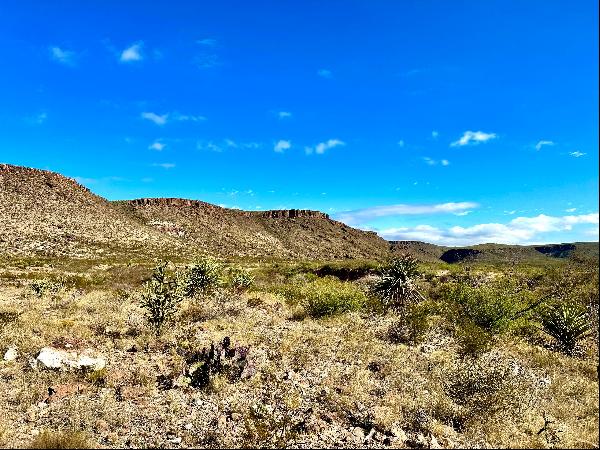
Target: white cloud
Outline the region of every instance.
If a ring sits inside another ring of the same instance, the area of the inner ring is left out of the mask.
[[[576,208],[572,207],[574,208],[569,208],[564,211],[567,212],[571,213],[576,211],[578,209]]]
[[[142,118],[149,120],[156,124],[161,126],[166,124],[168,118],[168,114],[160,115],[157,114],[152,112],[143,112],[141,115]]]
[[[450,165],[450,162],[446,159],[439,160],[439,161],[429,157],[423,157],[423,161],[428,165],[433,166],[440,164],[443,166],[447,166]]]
[[[279,140],[274,146],[274,151],[277,152],[283,152],[283,151],[291,148],[291,141],[285,140]]]
[[[470,131],[466,131],[460,139],[450,144],[453,147],[457,146],[474,145],[494,139],[498,136],[494,133],[485,133],[481,131],[475,131],[477,132]]]
[[[156,167],[160,167],[167,170],[173,168],[177,166],[173,163],[154,163],[153,166]]]
[[[405,144],[404,140],[399,140],[397,144],[398,144],[398,146],[402,148],[403,146],[404,148]]]
[[[327,69],[319,69],[317,72],[317,73],[320,77],[327,78],[329,78],[328,79],[333,77],[333,75],[331,71]]]
[[[599,220],[598,212],[593,214],[562,216],[547,216],[542,214],[535,217],[517,217],[506,224],[494,223],[477,224],[467,227],[456,226],[444,229],[427,225],[420,225],[413,227],[401,227],[378,230],[379,234],[390,240],[418,240],[447,245],[470,245],[486,243],[521,244],[529,244],[549,242],[539,235],[548,233],[572,230],[573,226],[590,224],[597,225]],[[597,228],[592,228],[592,232]]]
[[[135,43],[130,46],[122,51],[120,55],[120,62],[130,62],[141,61],[143,58],[142,52],[143,42],[139,42]]]
[[[586,153],[583,153],[579,151],[574,151],[569,154],[572,156],[578,158],[586,155]]]
[[[162,151],[166,146],[167,145],[159,141],[154,141],[149,147],[149,149],[158,151]]]
[[[546,140],[540,140],[535,146],[535,147],[537,151],[541,150],[542,147],[546,145],[547,146],[552,146],[556,144],[552,141]]]
[[[434,140],[438,138],[439,134],[439,132],[435,130],[433,131],[432,131],[431,135]]]
[[[52,59],[65,65],[70,66],[75,66],[75,52],[62,49],[55,46],[50,48],[50,54]]]
[[[186,115],[178,113],[174,113],[172,116],[174,120],[181,121],[197,122],[201,122],[206,120],[206,117],[201,115]]]
[[[290,118],[292,115],[292,113],[287,111],[279,111],[277,114],[280,119]]]
[[[307,146],[305,149],[306,154],[312,154],[313,152],[317,154],[321,154],[325,153],[325,151],[338,146],[346,146],[345,142],[338,139],[329,139],[329,140],[317,144],[316,146],[312,147]]]
[[[349,225],[356,224],[363,224],[373,219],[381,217],[408,215],[443,214],[458,213],[474,209],[480,206],[476,203],[472,202],[447,202],[449,203],[420,205],[400,204],[383,206],[379,206],[351,211],[340,212],[335,218]]]

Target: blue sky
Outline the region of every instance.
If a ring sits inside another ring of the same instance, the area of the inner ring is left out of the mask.
[[[4,1],[0,3],[0,161],[62,172],[110,200],[143,197],[186,197],[244,209],[306,208],[322,210],[352,226],[375,230],[388,239],[414,239],[443,244],[462,245],[486,242],[533,243],[598,240],[598,7],[596,1],[353,1],[171,2],[48,2]]]

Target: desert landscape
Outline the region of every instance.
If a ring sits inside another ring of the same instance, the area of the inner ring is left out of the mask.
[[[89,1],[0,0],[0,448],[60,449],[321,448],[435,448],[598,448],[600,428],[599,357],[599,6],[597,0],[425,0]]]
[[[5,447],[57,448],[190,447],[362,447],[366,448],[551,447],[593,448],[598,446],[598,243],[579,243],[530,247],[492,245],[452,248],[410,241],[390,242],[330,219],[325,213],[300,210],[253,212],[232,210],[193,200],[155,199],[109,202],[70,179],[53,172],[0,164],[0,299],[1,395],[0,444]]]

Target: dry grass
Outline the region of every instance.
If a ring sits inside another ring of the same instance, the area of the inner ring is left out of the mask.
[[[183,302],[175,323],[157,340],[145,323],[137,292],[120,293],[103,289],[86,292],[67,288],[54,295],[36,296],[24,286],[0,286],[0,312],[18,312],[0,326],[0,351],[17,345],[20,357],[14,362],[0,362],[0,397],[8,401],[0,403],[0,446],[13,447],[51,445],[62,449],[83,432],[91,446],[131,447],[395,447],[440,445],[444,447],[473,447],[484,446],[544,448],[554,446],[597,448],[598,444],[598,388],[596,347],[585,357],[573,358],[510,336],[501,337],[485,367],[494,372],[486,380],[492,391],[481,390],[477,370],[464,379],[465,361],[458,357],[458,348],[442,320],[437,320],[417,347],[390,343],[385,336],[396,318],[355,311],[328,318],[298,320],[296,309],[277,294],[260,291],[237,295],[225,292],[200,300]],[[207,390],[187,387],[181,380],[186,368],[185,352],[200,349],[228,336],[234,344],[248,346],[256,372],[252,377],[232,382],[221,375],[213,377]],[[108,360],[106,371],[91,375],[30,369],[28,362],[43,347],[50,344],[94,349]],[[448,383],[470,383],[478,394],[476,405],[452,396]],[[553,421],[544,432],[544,415]],[[497,374],[512,376],[494,381]],[[49,398],[48,387],[57,392]]]

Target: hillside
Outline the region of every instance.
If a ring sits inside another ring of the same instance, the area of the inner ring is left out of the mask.
[[[356,230],[317,211],[293,210],[250,212],[223,208],[201,201],[177,199],[145,199],[121,202],[111,202],[94,194],[74,180],[48,171],[3,164],[0,168],[0,255],[21,255],[66,256],[84,258],[118,255],[143,255],[154,257],[172,254],[187,256],[203,253],[221,257],[258,257],[324,259],[369,258],[379,259],[388,255],[388,243],[374,233]]]
[[[35,255],[83,257],[107,256],[119,253],[156,252],[168,249],[173,251],[183,246],[180,242],[123,214],[106,200],[94,194],[74,180],[52,172],[4,164],[0,164],[0,255]]]
[[[355,229],[344,224],[330,219],[328,215],[317,211],[299,210],[245,211],[224,208],[200,201],[168,198],[142,199],[115,203],[123,212],[132,215],[148,225],[183,240],[212,254],[233,257],[262,257],[324,259],[369,258],[379,259],[388,255],[389,244],[374,233]]]

